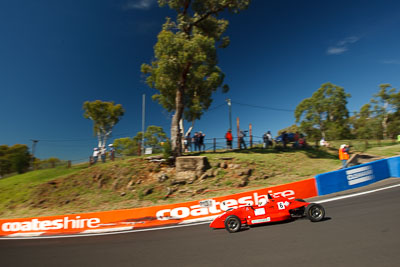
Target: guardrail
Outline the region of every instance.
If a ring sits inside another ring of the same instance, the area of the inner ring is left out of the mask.
[[[225,149],[229,149],[225,138],[207,138],[205,139],[204,140],[204,145],[200,149],[196,149],[194,142],[191,142],[189,146],[189,152],[203,151],[212,152],[210,151],[216,152],[216,150]],[[246,136],[244,139],[245,144],[247,148],[251,148],[257,145],[259,145],[263,143],[262,137],[254,136],[250,135],[252,136]],[[236,149],[240,147],[237,137],[233,137],[232,145],[232,149]]]

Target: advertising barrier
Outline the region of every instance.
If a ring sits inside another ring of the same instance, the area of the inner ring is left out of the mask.
[[[320,174],[315,177],[318,191],[318,195],[324,195],[337,192],[355,188],[367,185],[387,178],[391,177],[390,171],[387,158],[369,163],[359,165],[341,170]]]
[[[309,198],[317,195],[315,178],[309,179],[289,184],[271,187],[232,195],[182,203],[142,208],[80,214],[16,219],[0,220],[0,236],[34,236],[64,234],[87,233],[118,231],[188,223],[210,220],[228,209],[248,205],[257,205],[261,199],[266,198],[268,193],[277,196],[281,195],[291,199],[298,198]]]
[[[390,175],[391,177],[395,177],[400,178],[400,156],[396,156],[398,157],[392,157],[387,159],[388,163],[389,171],[390,171]]]

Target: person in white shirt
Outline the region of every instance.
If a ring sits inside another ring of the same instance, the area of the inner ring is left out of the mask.
[[[95,164],[97,162],[99,153],[98,148],[94,148],[93,155],[92,154],[93,160],[93,164]]]

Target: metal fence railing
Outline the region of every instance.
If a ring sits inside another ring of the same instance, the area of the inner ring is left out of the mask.
[[[217,150],[230,149],[250,148],[254,148],[253,147],[262,145],[263,141],[262,137],[253,136],[249,136],[244,138],[242,145],[241,146],[238,137],[234,137],[232,143],[232,147],[229,147],[227,142],[225,138],[210,138],[204,139],[204,144],[202,145],[197,146],[194,142],[189,143],[185,148],[189,151],[184,151],[187,152],[206,151],[208,152],[213,151],[211,152],[216,152]]]

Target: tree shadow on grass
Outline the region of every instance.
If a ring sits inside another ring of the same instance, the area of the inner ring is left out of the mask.
[[[335,154],[327,151],[328,150],[317,148],[311,148],[305,150],[306,154],[309,158],[317,158],[332,159],[336,159],[339,157]]]

